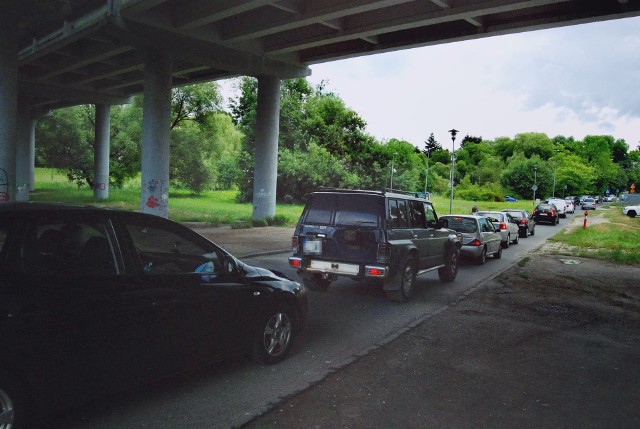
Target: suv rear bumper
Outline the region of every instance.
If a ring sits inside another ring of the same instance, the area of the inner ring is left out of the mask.
[[[389,267],[384,265],[355,264],[342,262],[309,259],[293,256],[289,256],[289,265],[301,272],[328,274],[336,276],[345,276],[355,278],[386,278],[389,274]]]

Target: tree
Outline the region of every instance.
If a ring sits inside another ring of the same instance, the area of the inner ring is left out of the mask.
[[[436,140],[434,136],[433,131],[425,142],[425,147],[423,151],[424,154],[429,158],[432,153],[437,150],[442,150],[442,146]]]

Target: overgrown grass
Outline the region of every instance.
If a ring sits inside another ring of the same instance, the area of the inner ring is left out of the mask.
[[[633,219],[622,214],[622,207],[610,206],[609,208],[590,211],[587,220],[587,228],[576,228],[568,233],[559,233],[550,238],[550,240],[565,243],[574,247],[576,253],[581,256],[592,257],[618,263],[634,265],[640,265],[640,222],[638,218]],[[604,217],[608,222],[598,223],[594,220],[598,217]],[[584,215],[578,215],[583,219]]]
[[[208,191],[198,195],[185,190],[171,190],[169,196],[169,217],[173,220],[180,222],[204,222],[214,225],[253,225],[252,218],[252,203],[240,204],[236,202],[237,191]],[[63,174],[52,169],[45,169],[37,168],[35,177],[36,189],[30,196],[30,201],[51,202],[56,202],[85,205],[93,205],[130,210],[140,210],[140,179],[129,181],[122,189],[110,188],[109,193],[109,199],[105,201],[98,201],[94,199],[92,190],[85,187],[80,188],[69,182]],[[267,220],[262,224],[269,225],[293,225],[298,219],[304,206],[279,204],[276,208],[276,216]]]

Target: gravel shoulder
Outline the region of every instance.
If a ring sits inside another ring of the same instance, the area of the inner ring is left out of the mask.
[[[556,427],[561,428],[640,428],[640,269],[591,259],[537,252],[531,255],[415,328],[275,407],[268,413],[243,426],[249,428],[444,428]]]

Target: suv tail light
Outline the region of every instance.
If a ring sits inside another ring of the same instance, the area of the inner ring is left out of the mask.
[[[292,244],[292,251],[293,253],[297,253],[299,249],[299,245],[298,236],[293,236],[291,246]]]
[[[377,262],[382,263],[389,263],[390,261],[391,246],[387,243],[378,243],[377,256]]]

